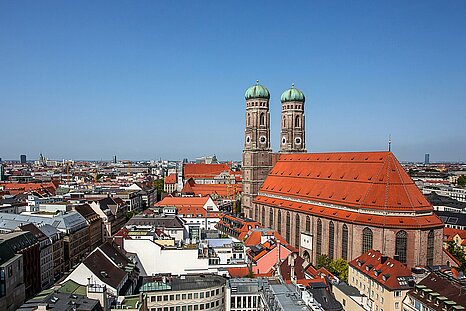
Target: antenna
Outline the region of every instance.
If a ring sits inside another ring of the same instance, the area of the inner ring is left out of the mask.
[[[391,134],[389,135],[388,146],[388,151],[391,151],[391,145],[392,141],[391,138]]]

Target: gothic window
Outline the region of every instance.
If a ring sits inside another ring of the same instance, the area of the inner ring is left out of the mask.
[[[347,253],[348,255],[348,228],[346,224],[344,224],[342,230],[342,258],[345,260],[349,259],[348,258]]]
[[[366,227],[363,231],[363,239],[362,248],[362,252],[365,253],[371,249],[372,249],[373,245],[373,234],[371,229]]]
[[[310,233],[311,221],[309,216],[306,216],[306,226],[305,228],[306,232]]]
[[[250,113],[248,113],[247,116],[247,126],[250,126],[251,125],[250,118]]]
[[[260,116],[260,123],[261,127],[263,125],[265,125],[265,117],[264,113],[261,113]]]
[[[296,116],[295,119],[295,127],[299,127],[300,125],[300,120],[299,116]]]
[[[280,234],[282,233],[281,226],[281,213],[280,208],[277,213],[277,230]]]
[[[286,215],[286,239],[287,243],[291,244],[290,243],[290,226],[291,228],[290,219],[290,212],[287,212]]]
[[[316,256],[317,260],[321,255],[322,239],[322,223],[320,219],[317,220],[317,225],[316,250]]]
[[[428,234],[427,247],[427,265],[431,266],[433,265],[434,253],[434,231],[432,230],[430,230]]]
[[[287,117],[283,116],[283,128],[287,127],[286,126],[286,118]]]
[[[398,232],[397,232],[396,236],[395,253],[399,257],[398,260],[403,263],[406,263],[407,251],[407,232],[403,230],[402,230]]]
[[[300,219],[299,214],[296,214],[296,218],[295,229],[296,230],[295,235],[295,245],[298,249],[300,245]]]
[[[333,221],[330,221],[329,226],[329,241],[328,254],[331,259],[335,258],[334,257],[334,232],[335,230]]]
[[[272,228],[273,228],[273,217],[274,219],[273,215],[274,217],[273,212],[273,208],[270,208],[269,213],[269,227]]]
[[[265,206],[262,206],[261,221],[261,223],[264,227],[265,225]]]
[[[259,208],[257,205],[255,208],[255,216],[254,218],[257,222],[259,219]]]

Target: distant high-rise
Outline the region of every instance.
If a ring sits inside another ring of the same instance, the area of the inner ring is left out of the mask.
[[[113,163],[116,164],[117,162],[117,157],[115,154],[113,157]]]
[[[26,155],[20,155],[20,162],[21,164],[25,164],[27,161]]]
[[[424,164],[430,164],[430,154],[428,153],[425,154],[425,159]]]
[[[4,181],[5,177],[4,179],[4,168],[2,164],[0,164],[0,181]]]

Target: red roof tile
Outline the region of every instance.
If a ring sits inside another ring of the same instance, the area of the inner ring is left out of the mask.
[[[176,184],[177,182],[177,178],[176,174],[172,173],[165,177],[164,182],[166,184]]]
[[[300,210],[306,213],[349,222],[379,226],[402,228],[442,227],[443,223],[433,212],[433,208],[414,183],[391,152],[350,152],[342,153],[288,154],[283,154],[271,171],[263,184],[256,202],[267,205],[280,207],[284,209]],[[410,213],[409,217],[404,217],[384,215],[381,212]],[[271,198],[279,195],[282,199]]]
[[[188,163],[183,165],[183,174],[185,179],[194,178],[212,178],[224,172],[232,173],[229,167],[225,164],[196,164]]]

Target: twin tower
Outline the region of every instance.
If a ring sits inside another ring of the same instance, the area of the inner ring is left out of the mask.
[[[272,167],[272,152],[270,142],[270,115],[269,108],[270,94],[268,90],[257,82],[257,84],[250,87],[245,91],[246,109],[246,117],[245,140],[243,155],[243,164],[242,168],[243,176],[242,206],[246,217],[252,217],[253,202],[258,193],[261,186]],[[282,108],[280,142],[280,153],[305,153],[305,122],[304,109],[305,97],[303,93],[292,85],[292,87],[282,93],[281,98]]]

